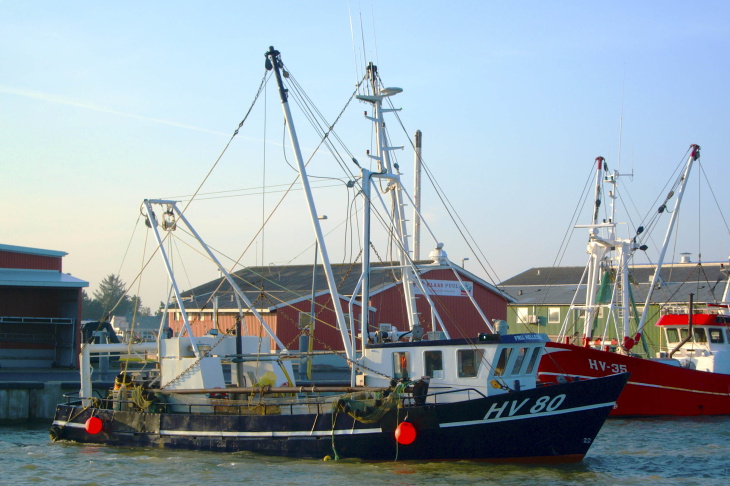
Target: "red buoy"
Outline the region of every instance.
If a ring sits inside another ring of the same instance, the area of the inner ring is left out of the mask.
[[[102,429],[102,420],[97,417],[90,417],[85,423],[85,430],[90,434],[94,435],[99,433]]]
[[[401,422],[397,427],[395,431],[395,436],[396,440],[399,444],[406,445],[413,443],[416,437],[416,430],[412,423],[408,422]]]

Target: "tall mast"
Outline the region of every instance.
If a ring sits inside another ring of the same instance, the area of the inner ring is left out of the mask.
[[[369,300],[370,244],[370,208],[372,201],[370,184],[374,184],[374,179],[380,179],[388,182],[382,193],[390,193],[392,222],[396,241],[395,247],[398,254],[398,261],[402,276],[402,285],[411,335],[411,339],[420,339],[422,331],[418,317],[414,289],[415,276],[412,268],[409,248],[403,195],[398,165],[391,162],[390,152],[404,147],[390,147],[385,127],[384,114],[399,110],[382,107],[383,99],[403,91],[399,88],[382,88],[378,82],[377,67],[371,63],[368,67],[373,95],[358,95],[358,99],[369,102],[373,105],[373,116],[365,116],[375,124],[376,154],[369,156],[377,163],[377,171],[370,171],[363,169],[363,193],[365,200],[363,224],[363,271],[362,302],[365,309]],[[363,328],[367,331],[366,320],[363,320]]]
[[[281,69],[284,67],[280,57],[280,52],[276,50],[272,46],[266,54],[266,68],[269,70],[273,69],[275,74],[283,110],[289,133],[291,143],[297,162],[303,189],[305,194],[311,219],[316,236],[330,294],[333,301],[333,306],[335,311],[339,330],[341,335],[347,358],[352,363],[355,358],[348,332],[348,327],[341,306],[341,300],[336,285],[329,258],[307,174],[288,102],[288,93],[283,84]],[[367,303],[363,302],[363,314],[367,314]],[[353,325],[352,333],[356,332]]]
[[[601,204],[601,187],[603,176],[605,158],[601,157],[595,158],[596,168],[594,195],[594,206],[591,225],[588,226],[589,230],[589,239],[587,252],[590,256],[588,268],[585,309],[584,314],[583,344],[587,346],[592,335],[592,329],[595,314],[596,298],[600,274],[601,264],[607,248],[604,241],[599,236],[599,231],[604,225],[599,224],[599,212]],[[608,233],[613,233],[610,228]]]
[[[415,159],[414,182],[414,200],[413,223],[413,259],[416,261],[420,260],[420,226],[421,196],[421,178],[422,144],[422,132],[418,129],[415,133]]]
[[[699,159],[700,153],[700,147],[693,143],[690,147],[691,151],[685,166],[685,169],[681,177],[675,205],[671,213],[671,217],[657,263],[655,272],[652,279],[643,310],[636,334],[633,338],[627,337],[625,339],[624,347],[628,351],[638,340],[641,336],[647,317],[653,291],[660,276],[660,272],[677,217],[678,217],[680,207],[690,172],[694,162]],[[666,199],[660,208],[660,212],[666,210]],[[671,193],[667,198],[671,197]]]

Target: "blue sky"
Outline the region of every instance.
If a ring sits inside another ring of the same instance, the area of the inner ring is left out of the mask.
[[[197,188],[247,110],[263,75],[264,53],[271,44],[281,51],[285,64],[328,119],[333,121],[351,94],[365,58],[378,64],[384,83],[405,89],[394,101],[409,135],[419,128],[424,134],[424,158],[476,239],[500,281],[532,267],[553,265],[595,157],[604,156],[611,167],[635,175],[621,186],[641,213],[648,212],[670,172],[682,161],[690,144],[702,145],[702,171],[695,171],[691,192],[703,194],[698,207],[688,202],[683,211],[691,214],[673,251],[701,252],[704,261],[725,260],[730,254],[727,226],[715,206],[728,207],[726,154],[730,153],[728,79],[730,43],[730,4],[719,1],[679,2],[397,1],[172,2],[0,1],[0,112],[2,183],[0,194],[2,243],[67,251],[64,270],[90,282],[91,292],[108,273],[119,273],[130,283],[141,266],[142,229],[136,226],[142,199],[190,195]],[[265,240],[252,238],[266,208],[272,208],[277,195],[260,196],[255,188],[288,183],[293,175],[281,161],[281,113],[272,84],[202,192],[248,189],[258,195],[201,201],[189,214],[211,245],[235,258],[251,242],[245,263],[312,263],[309,227],[277,221],[283,228],[267,230]],[[424,189],[424,210],[453,261],[469,258],[466,268],[486,277],[475,255],[459,241],[431,191]],[[320,189],[336,262],[344,258],[336,243],[347,200],[340,188]],[[370,143],[370,127],[362,120],[361,105],[343,118],[341,136],[360,160]],[[164,296],[164,279],[149,276],[131,290],[153,308]],[[193,262],[184,272],[183,289],[198,285],[218,275]],[[580,232],[561,263],[583,265],[585,234]],[[318,144],[294,113],[306,152]],[[411,178],[412,154],[398,155],[406,179]],[[321,175],[330,170],[324,158],[312,168]],[[295,216],[301,204],[291,201],[288,216]],[[715,196],[698,184],[709,179]],[[151,269],[161,274],[159,261]]]

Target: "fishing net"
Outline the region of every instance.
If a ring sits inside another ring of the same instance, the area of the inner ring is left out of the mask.
[[[359,421],[365,423],[373,423],[378,421],[386,414],[390,411],[398,407],[400,398],[409,382],[403,382],[388,390],[376,392],[360,392],[347,394],[333,402],[333,411],[337,413],[345,413]]]

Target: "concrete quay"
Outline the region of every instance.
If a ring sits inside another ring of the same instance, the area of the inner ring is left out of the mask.
[[[46,420],[50,422],[53,418],[57,404],[67,401],[66,395],[78,395],[80,387],[79,370],[59,369],[9,369],[0,369],[0,425],[7,425]],[[100,376],[98,381],[94,381],[93,388],[104,396],[113,383],[115,373],[108,373],[104,376]]]

